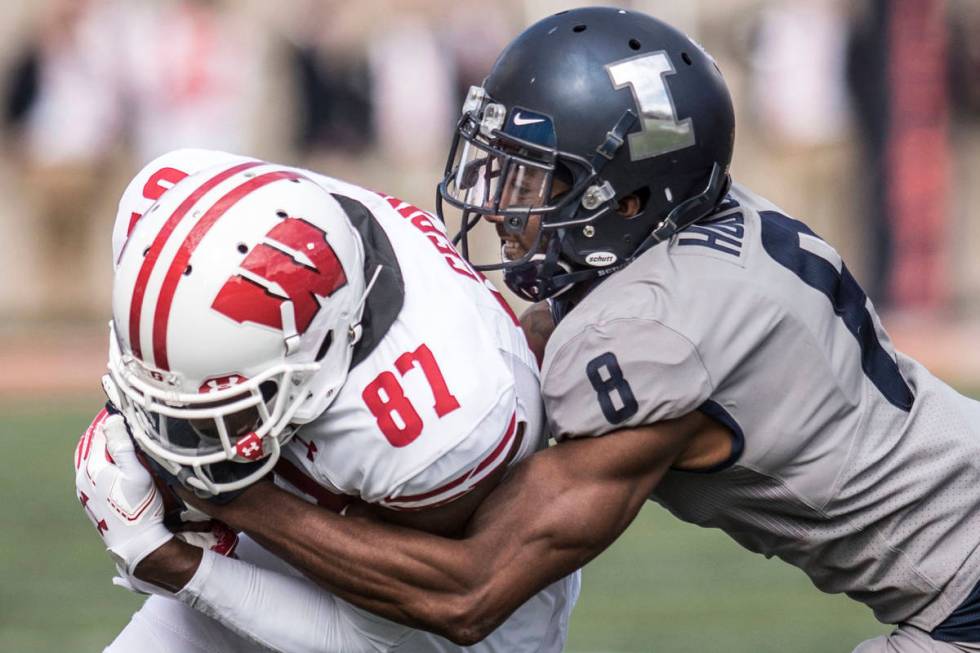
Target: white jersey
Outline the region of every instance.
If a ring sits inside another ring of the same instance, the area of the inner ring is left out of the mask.
[[[304,426],[284,450],[277,478],[283,485],[336,510],[353,498],[398,509],[417,509],[449,501],[462,495],[506,461],[516,461],[543,444],[537,367],[515,316],[498,291],[457,254],[438,219],[399,200],[305,170],[301,174],[314,180],[339,200],[364,240],[370,240],[365,275],[369,280],[380,267],[381,273],[368,299],[366,331],[343,389],[322,417]],[[186,176],[216,165],[240,163],[250,159],[217,151],[185,149],[167,153],[148,164],[129,184],[120,202],[113,234],[113,257],[117,260],[133,225],[163,193]]]
[[[303,426],[284,448],[275,472],[277,484],[326,508],[340,512],[353,498],[401,511],[434,507],[461,497],[491,473],[543,446],[543,419],[537,365],[516,319],[500,294],[454,250],[441,222],[431,215],[394,198],[304,170],[302,175],[317,182],[338,201],[365,243],[365,279],[375,278],[362,321],[363,330],[346,383],[322,416]],[[322,615],[303,621],[309,632],[293,632],[289,641],[314,646],[328,636],[343,651],[460,651],[460,647],[434,635],[408,629],[363,612],[303,579],[304,586],[283,585],[282,576],[261,573],[248,583],[235,607],[221,600],[249,569],[233,564],[223,576],[201,569],[182,599],[218,621],[196,620],[186,611],[165,610],[166,603],[146,603],[150,611],[165,613],[166,632],[224,629],[273,644],[280,630],[264,621],[269,599],[281,610],[296,604],[321,606]],[[483,642],[467,650],[484,653],[561,651],[564,643],[568,617],[578,595],[578,571],[535,595]],[[133,225],[168,188],[185,176],[217,164],[242,162],[247,158],[202,150],[179,150],[154,160],[131,182],[120,203],[113,243],[115,262]],[[134,619],[121,638],[144,636],[140,622]],[[187,642],[175,641],[173,649],[185,650]],[[207,601],[208,591],[220,596]]]
[[[381,239],[387,239],[398,273],[377,283],[368,300],[369,313],[387,308],[392,315],[384,333],[355,352],[355,362],[339,395],[323,416],[303,427],[285,449],[283,457],[324,489],[395,509],[420,509],[456,499],[508,460],[517,460],[541,445],[541,414],[536,365],[517,320],[499,294],[454,251],[438,219],[406,203],[322,176],[313,177],[339,200],[376,254],[386,249]],[[364,271],[369,279],[376,263],[369,258]],[[518,437],[520,423],[532,430]]]
[[[913,360],[895,353],[872,305],[831,246],[766,201],[737,186],[716,214],[653,248],[597,286],[557,327],[546,350],[542,387],[552,432],[563,437],[591,436],[702,411],[728,427],[733,435],[733,457],[710,474],[670,470],[651,497],[688,522],[722,529],[746,548],[797,565],[825,592],[843,592],[871,607],[880,620],[932,629],[963,601],[980,577],[980,403],[961,396]]]

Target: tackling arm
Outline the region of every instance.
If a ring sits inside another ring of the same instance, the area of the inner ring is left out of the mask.
[[[535,593],[588,562],[610,544],[627,527],[662,476],[707,419],[695,413],[677,420],[565,443],[531,456],[480,505],[463,540],[454,540],[365,519],[338,516],[306,503],[266,482],[257,484],[227,506],[206,506],[213,515],[242,530],[346,600],[386,618],[443,635],[464,646],[481,640]]]

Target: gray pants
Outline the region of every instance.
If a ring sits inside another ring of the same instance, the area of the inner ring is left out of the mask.
[[[965,653],[980,652],[980,644],[970,643],[948,643],[932,639],[927,632],[909,625],[901,625],[888,635],[883,635],[863,642],[854,649],[853,653]]]

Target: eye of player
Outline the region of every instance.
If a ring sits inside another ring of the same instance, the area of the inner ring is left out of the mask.
[[[501,197],[500,207],[504,209],[509,208],[535,208],[543,205],[546,200],[550,185],[551,177],[550,172],[545,169],[523,164],[518,164],[513,168]]]
[[[187,422],[196,434],[207,440],[216,442],[220,440],[218,420],[222,420],[230,438],[234,439],[257,429],[261,426],[262,414],[257,406],[250,406],[239,410],[211,418],[195,419],[188,419]],[[277,392],[276,383],[268,381],[260,385],[260,391],[267,406],[274,401]],[[204,404],[201,408],[221,408],[222,403]]]
[[[220,440],[219,432],[216,419],[222,419],[230,437],[234,439],[257,429],[261,418],[258,409],[254,407],[249,408],[214,419],[192,419],[188,420],[195,432],[203,438],[216,441]]]

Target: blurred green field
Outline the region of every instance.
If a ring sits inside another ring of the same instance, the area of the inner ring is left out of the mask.
[[[781,563],[745,553],[721,534],[682,524],[652,504],[611,549],[586,568],[582,598],[573,616],[568,650],[576,653],[725,651],[729,653],[811,653],[848,652],[861,640],[886,631],[864,607],[839,596],[826,596],[815,590],[801,573]],[[0,467],[0,569],[0,651],[12,653],[79,653],[102,650],[139,604],[141,599],[110,584],[111,565],[73,493],[71,456],[78,436],[99,404],[97,396],[90,399],[26,403],[0,402],[0,436],[7,449]]]

